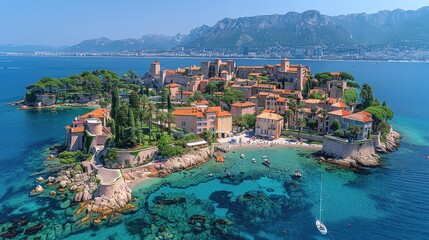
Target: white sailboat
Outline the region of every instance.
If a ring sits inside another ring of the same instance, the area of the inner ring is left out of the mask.
[[[315,220],[317,221],[315,223],[317,228],[320,232],[321,234],[326,235],[327,233],[327,229],[323,222],[322,221],[322,188],[323,176],[321,173],[320,195],[320,201],[319,214],[319,218]]]

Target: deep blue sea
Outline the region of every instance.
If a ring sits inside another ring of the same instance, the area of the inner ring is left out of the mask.
[[[264,155],[269,156],[273,166],[270,171],[259,164],[252,164],[249,159],[239,160],[240,151],[226,154],[227,164],[220,166],[212,161],[196,169],[187,172],[173,174],[162,180],[155,179],[139,185],[133,189],[133,195],[139,199],[141,210],[131,215],[126,215],[119,225],[98,227],[67,237],[71,239],[140,239],[129,227],[133,220],[144,218],[153,208],[153,198],[162,195],[192,196],[198,204],[206,204],[201,209],[205,214],[232,219],[243,237],[251,239],[429,239],[429,130],[429,63],[384,62],[295,61],[290,62],[310,65],[312,73],[326,71],[347,71],[354,75],[358,83],[370,83],[377,98],[385,102],[396,112],[392,124],[403,136],[400,150],[383,156],[384,167],[370,170],[369,176],[339,170],[325,172],[326,165],[320,165],[313,159],[306,157],[312,151],[291,149],[262,149],[242,150],[247,156],[259,159]],[[64,128],[75,116],[90,110],[79,108],[65,108],[54,114],[47,110],[21,111],[7,103],[22,99],[25,92],[25,87],[43,77],[63,77],[87,70],[109,69],[121,74],[131,69],[140,74],[146,73],[153,58],[49,57],[0,57],[0,180],[0,224],[23,214],[30,216],[37,222],[43,217],[64,225],[68,220],[62,217],[65,213],[54,201],[39,197],[30,197],[28,193],[37,185],[35,178],[39,176],[37,172],[45,169],[47,147],[64,142]],[[267,195],[285,196],[291,200],[300,197],[296,209],[282,213],[274,218],[262,218],[260,224],[249,223],[246,212],[236,206],[237,197],[251,191],[259,191]],[[324,221],[329,230],[329,235],[321,237],[314,225],[314,219],[318,216],[319,180],[321,171],[324,177]],[[197,65],[202,61],[212,59],[173,58],[160,58],[162,68],[174,68]],[[277,63],[279,60],[249,60],[239,59],[237,65],[259,65]],[[237,176],[237,182],[233,184],[224,182],[223,177],[226,170]],[[298,184],[289,177],[295,169],[300,169],[304,176]],[[186,205],[172,210],[172,214],[190,214]],[[230,193],[228,201],[222,196],[226,192]],[[208,177],[208,173],[214,173],[214,177]]]

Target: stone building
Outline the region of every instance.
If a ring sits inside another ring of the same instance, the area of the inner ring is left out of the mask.
[[[255,134],[257,136],[265,138],[273,139],[277,139],[281,136],[281,132],[283,129],[284,123],[284,119],[283,117],[268,110],[264,110],[261,114],[256,117]]]

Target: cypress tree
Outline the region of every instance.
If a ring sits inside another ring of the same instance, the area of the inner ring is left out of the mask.
[[[116,120],[120,102],[118,90],[115,86],[113,89],[112,96],[112,103],[111,114],[112,118]]]
[[[167,108],[169,112],[172,108],[171,99],[170,95],[170,91],[168,91],[167,100]]]
[[[126,133],[125,140],[126,144],[132,147],[136,145],[136,131],[134,115],[132,110],[130,109],[129,108],[128,115],[129,125],[127,129],[126,128]]]
[[[135,117],[138,118],[140,115],[140,103],[139,98],[136,92],[134,91],[133,90],[130,94],[129,101],[129,106],[131,110],[132,110]]]

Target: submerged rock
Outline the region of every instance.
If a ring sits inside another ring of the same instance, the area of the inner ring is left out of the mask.
[[[29,227],[26,229],[25,229],[24,233],[27,235],[31,235],[35,234],[40,231],[43,227],[44,225],[40,223],[38,224],[37,224],[33,226]]]
[[[68,200],[64,201],[64,202],[60,204],[60,208],[65,209],[69,207],[71,203],[71,201],[69,200]]]

